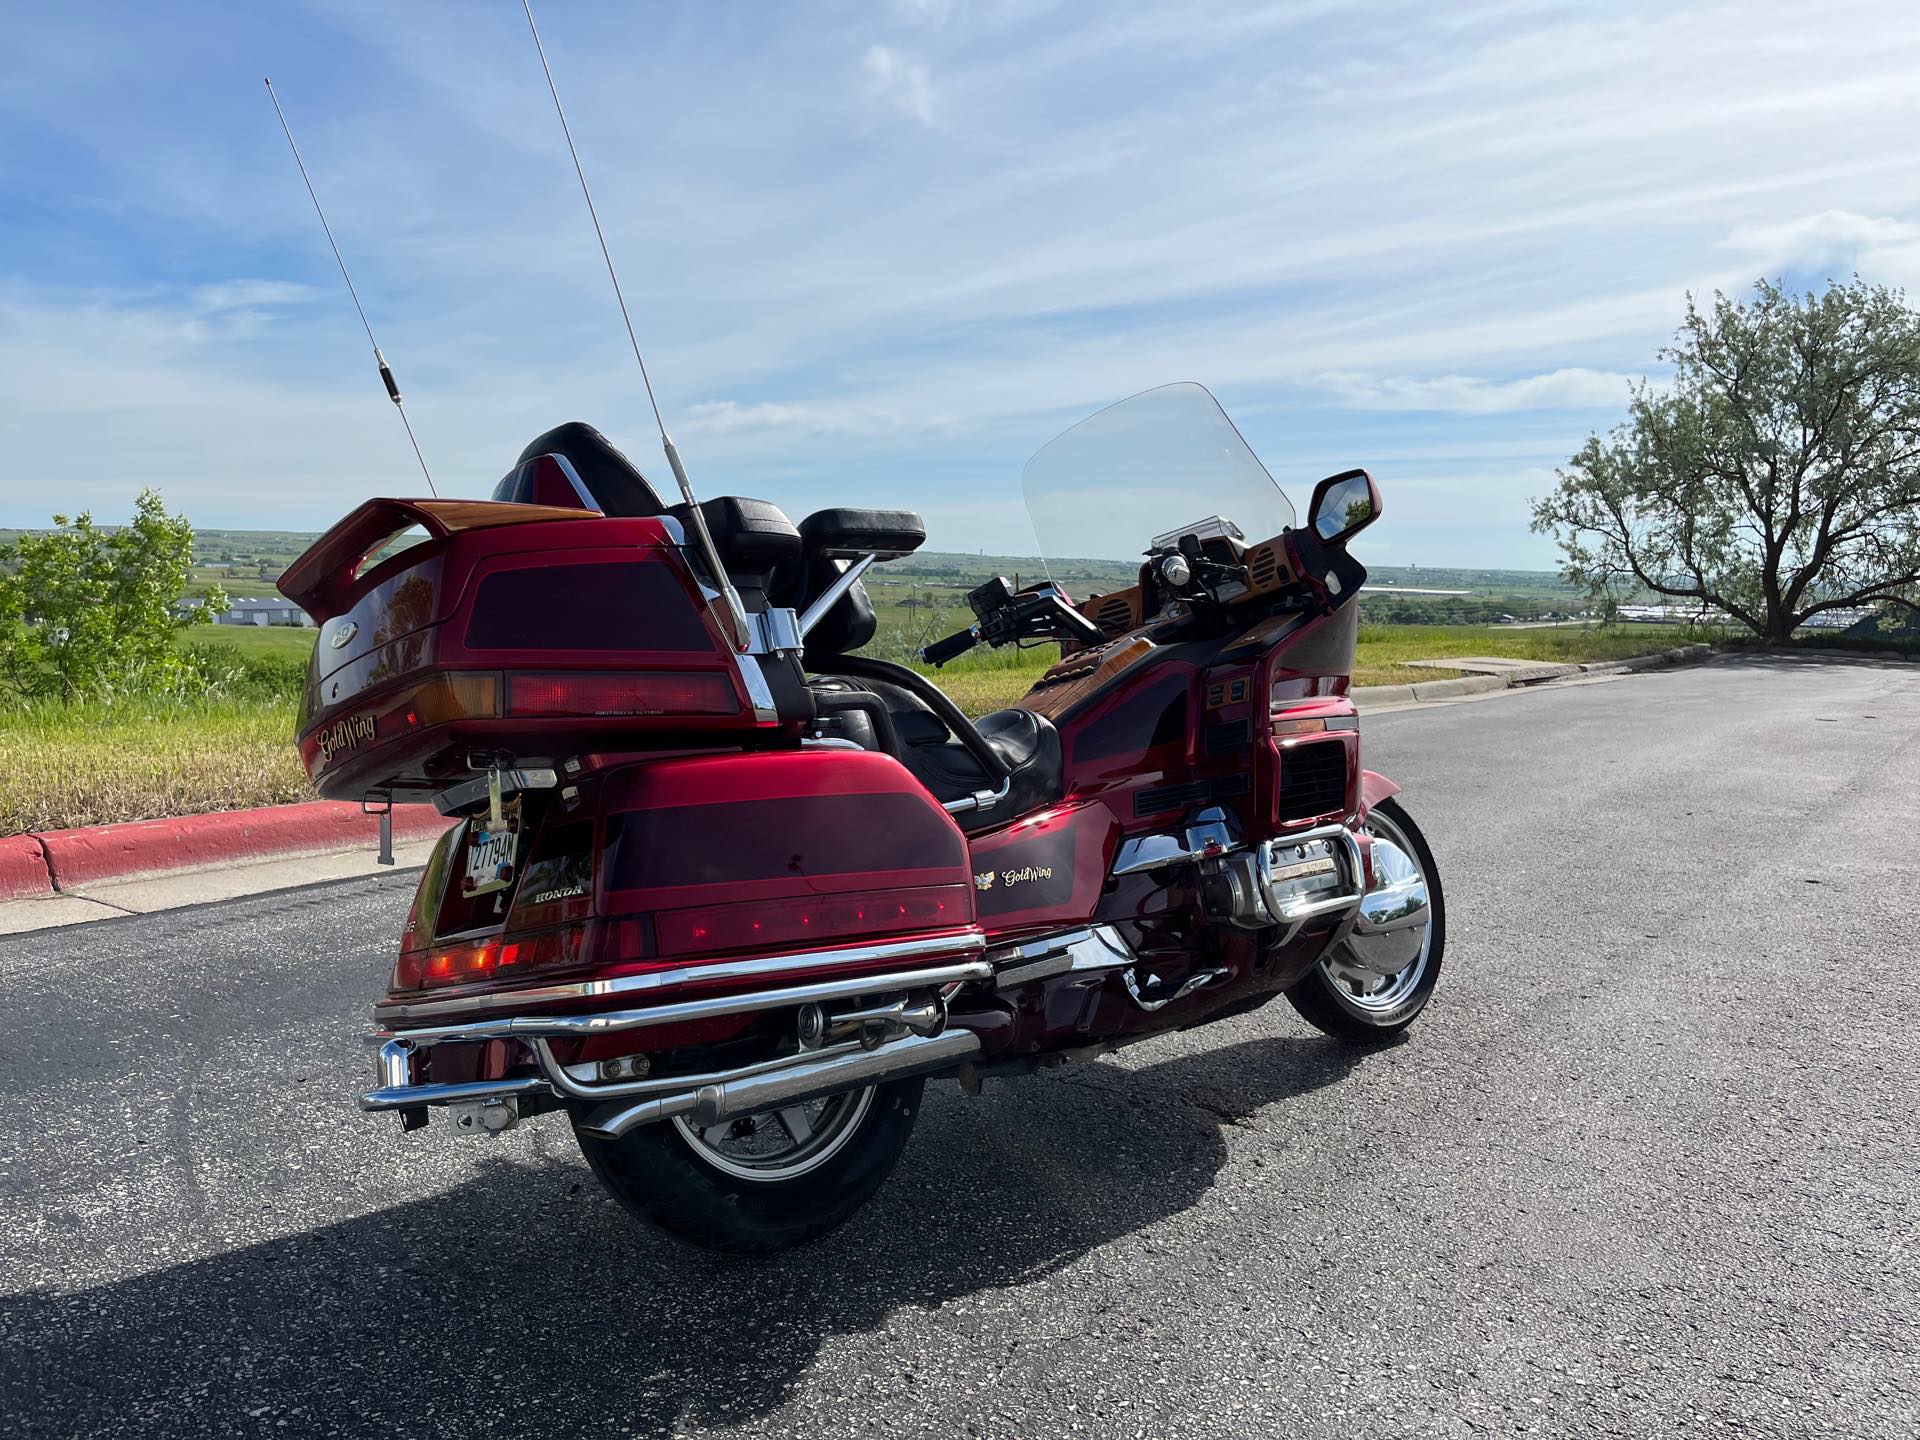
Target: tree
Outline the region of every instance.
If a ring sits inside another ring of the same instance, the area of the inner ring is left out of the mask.
[[[1633,391],[1628,419],[1604,439],[1593,435],[1559,474],[1558,489],[1533,503],[1533,529],[1558,535],[1566,578],[1598,599],[1637,589],[1714,605],[1770,641],[1784,641],[1811,615],[1881,601],[1906,605],[1920,573],[1920,317],[1899,292],[1858,280],[1797,297],[1765,280],[1745,303],[1718,294],[1703,313],[1688,296],[1686,319],[1660,358],[1674,366],[1673,384],[1663,391],[1643,383]]]
[[[90,515],[54,516],[53,531],[25,533],[0,549],[0,669],[17,693],[68,697],[136,684],[148,690],[193,683],[197,672],[174,651],[173,631],[189,620],[174,611],[192,575],[192,527],[184,517],[168,516],[158,494],[148,489],[138,497],[133,522],[108,532],[95,526]],[[224,591],[211,586],[197,614],[210,617],[229,608]]]

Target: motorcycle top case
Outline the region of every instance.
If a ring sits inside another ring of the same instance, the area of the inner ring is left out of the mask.
[[[610,518],[588,509],[500,502],[375,499],[334,526],[284,574],[279,589],[313,615],[320,629],[304,688],[297,738],[303,763],[322,796],[349,799],[387,790],[398,800],[420,800],[468,774],[473,750],[528,761],[707,742],[773,722],[757,717],[730,651],[671,532],[658,518]],[[397,552],[385,553],[408,533],[421,538]]]

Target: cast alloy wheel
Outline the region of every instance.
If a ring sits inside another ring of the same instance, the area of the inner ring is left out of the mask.
[[[724,1252],[765,1254],[806,1242],[844,1222],[876,1192],[903,1153],[917,1114],[926,1080],[916,1075],[703,1128],[677,1118],[641,1126],[615,1139],[581,1127],[586,1109],[571,1110],[576,1139],[596,1176],[625,1208],[687,1243]]]
[[[1359,963],[1348,941],[1335,946],[1317,963],[1333,997],[1363,1021],[1373,1021],[1401,1010],[1421,986],[1433,949],[1435,926],[1430,922],[1423,926],[1419,950],[1403,968],[1387,975]],[[1363,828],[1372,835],[1389,841],[1406,855],[1423,881],[1430,881],[1407,831],[1393,821],[1385,806],[1374,807]]]
[[[872,1103],[875,1088],[871,1086],[852,1092],[702,1127],[679,1115],[670,1122],[678,1128],[697,1157],[727,1174],[749,1181],[770,1183],[798,1178],[826,1163],[853,1138]]]
[[[1445,906],[1440,874],[1424,837],[1398,800],[1388,799],[1371,808],[1364,827],[1370,834],[1397,847],[1404,854],[1409,879],[1426,889],[1427,906],[1418,944],[1404,962],[1389,969],[1378,962],[1379,953],[1392,949],[1373,942],[1388,938],[1378,933],[1363,938],[1370,956],[1345,940],[1334,946],[1285,992],[1291,1004],[1310,1023],[1335,1038],[1357,1044],[1375,1044],[1400,1034],[1423,1012],[1438,982],[1445,946]],[[1411,925],[1392,927],[1396,934],[1411,936]]]

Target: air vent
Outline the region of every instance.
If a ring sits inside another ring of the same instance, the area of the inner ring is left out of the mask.
[[[1256,590],[1264,590],[1273,584],[1277,577],[1279,561],[1278,547],[1268,544],[1255,547],[1247,553],[1249,587]]]
[[[1245,720],[1210,725],[1206,729],[1204,739],[1206,754],[1215,756],[1236,753],[1250,747],[1250,723]]]
[[[1133,628],[1133,614],[1131,602],[1126,596],[1114,596],[1102,601],[1097,608],[1093,618],[1102,631],[1110,636],[1120,636]]]
[[[1345,745],[1336,741],[1297,745],[1282,751],[1279,808],[1279,818],[1287,821],[1302,820],[1344,811],[1347,787],[1347,753]]]
[[[1248,787],[1247,776],[1234,775],[1211,781],[1200,781],[1140,790],[1135,795],[1135,816],[1140,817],[1217,800],[1221,800],[1244,794]]]

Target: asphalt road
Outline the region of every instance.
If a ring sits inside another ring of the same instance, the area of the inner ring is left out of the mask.
[[[992,1084],[978,1101],[935,1087],[902,1167],[869,1210],[826,1242],[768,1263],[706,1258],[637,1230],[599,1191],[553,1118],[494,1141],[399,1133],[350,1106],[369,1069],[359,1034],[410,896],[410,877],[354,882],[0,941],[0,1433],[8,1436],[740,1433],[826,1435],[1788,1435],[1913,1436],[1920,1431],[1920,1154],[1916,1154],[1920,671],[1867,664],[1742,661],[1367,720],[1367,761],[1400,779],[1446,870],[1452,939],[1438,998],[1404,1045],[1358,1057],[1313,1034],[1284,1005],[1049,1077]]]

